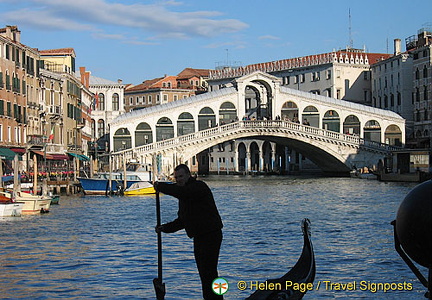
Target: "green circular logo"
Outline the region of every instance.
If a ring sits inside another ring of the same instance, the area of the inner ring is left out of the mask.
[[[212,288],[213,292],[217,295],[221,295],[225,294],[228,290],[229,289],[229,285],[227,280],[221,277],[217,277],[212,283]]]

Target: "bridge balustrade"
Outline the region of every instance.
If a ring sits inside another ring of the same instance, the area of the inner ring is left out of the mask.
[[[189,134],[137,147],[133,149],[128,149],[119,151],[113,154],[125,154],[132,157],[133,152],[152,154],[162,150],[175,148],[189,143],[207,138],[215,138],[223,134],[225,134],[243,129],[286,129],[299,134],[306,134],[311,138],[325,138],[337,141],[342,141],[349,144],[370,149],[374,149],[380,151],[388,151],[400,149],[401,148],[377,142],[365,140],[357,136],[340,133],[284,120],[243,120],[203,130]]]

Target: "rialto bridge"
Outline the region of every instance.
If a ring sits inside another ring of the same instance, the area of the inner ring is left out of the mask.
[[[176,164],[186,162],[190,165],[200,164],[199,154],[215,146],[230,143],[231,162],[234,171],[250,171],[255,164],[259,170],[273,170],[281,159],[287,160],[283,153],[278,153],[277,146],[281,145],[304,155],[327,173],[347,173],[353,166],[360,167],[377,165],[378,161],[386,157],[390,151],[405,143],[405,120],[396,113],[389,111],[291,89],[282,86],[280,79],[263,72],[256,72],[234,80],[231,85],[218,90],[172,102],[126,113],[116,118],[110,125],[110,141],[113,148],[112,158],[115,167],[120,167],[124,161],[135,160],[144,163],[152,163],[157,160],[159,172],[170,173]],[[250,140],[260,141],[250,144]]]

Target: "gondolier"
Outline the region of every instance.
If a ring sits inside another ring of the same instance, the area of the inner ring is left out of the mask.
[[[179,202],[178,218],[171,222],[156,227],[156,232],[172,233],[184,229],[189,237],[193,239],[194,245],[194,254],[202,285],[202,290],[204,299],[223,299],[223,297],[215,294],[212,289],[212,281],[218,277],[217,267],[220,248],[222,240],[222,230],[223,225],[211,191],[207,184],[192,177],[189,169],[186,165],[182,164],[176,167],[174,171],[175,184],[162,183],[155,182],[154,186],[156,190],[168,195],[178,198]]]

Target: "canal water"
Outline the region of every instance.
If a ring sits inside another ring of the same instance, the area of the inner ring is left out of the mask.
[[[303,299],[423,299],[425,290],[394,250],[392,221],[402,200],[415,185],[346,178],[270,177],[243,177],[227,176],[203,178],[212,189],[224,223],[224,238],[220,257],[219,272],[230,284],[224,299],[244,299],[255,290],[250,284],[281,276],[293,266],[299,257],[303,243],[300,223],[303,218],[310,218],[317,269],[314,290],[308,292]],[[63,196],[58,206],[53,206],[48,214],[0,219],[0,299],[156,299],[152,282],[157,275],[157,249],[154,228],[156,221],[154,196],[129,197],[75,196]],[[181,231],[176,233],[163,235],[164,280],[167,290],[166,299],[201,299],[200,284],[193,257],[192,241]],[[167,222],[176,218],[177,200],[163,194],[161,198],[162,221]],[[378,283],[394,283],[411,290],[374,290]],[[357,284],[354,290],[340,290],[347,283]],[[246,290],[239,290],[237,284],[241,280],[248,284]],[[336,284],[326,286],[325,282]]]

